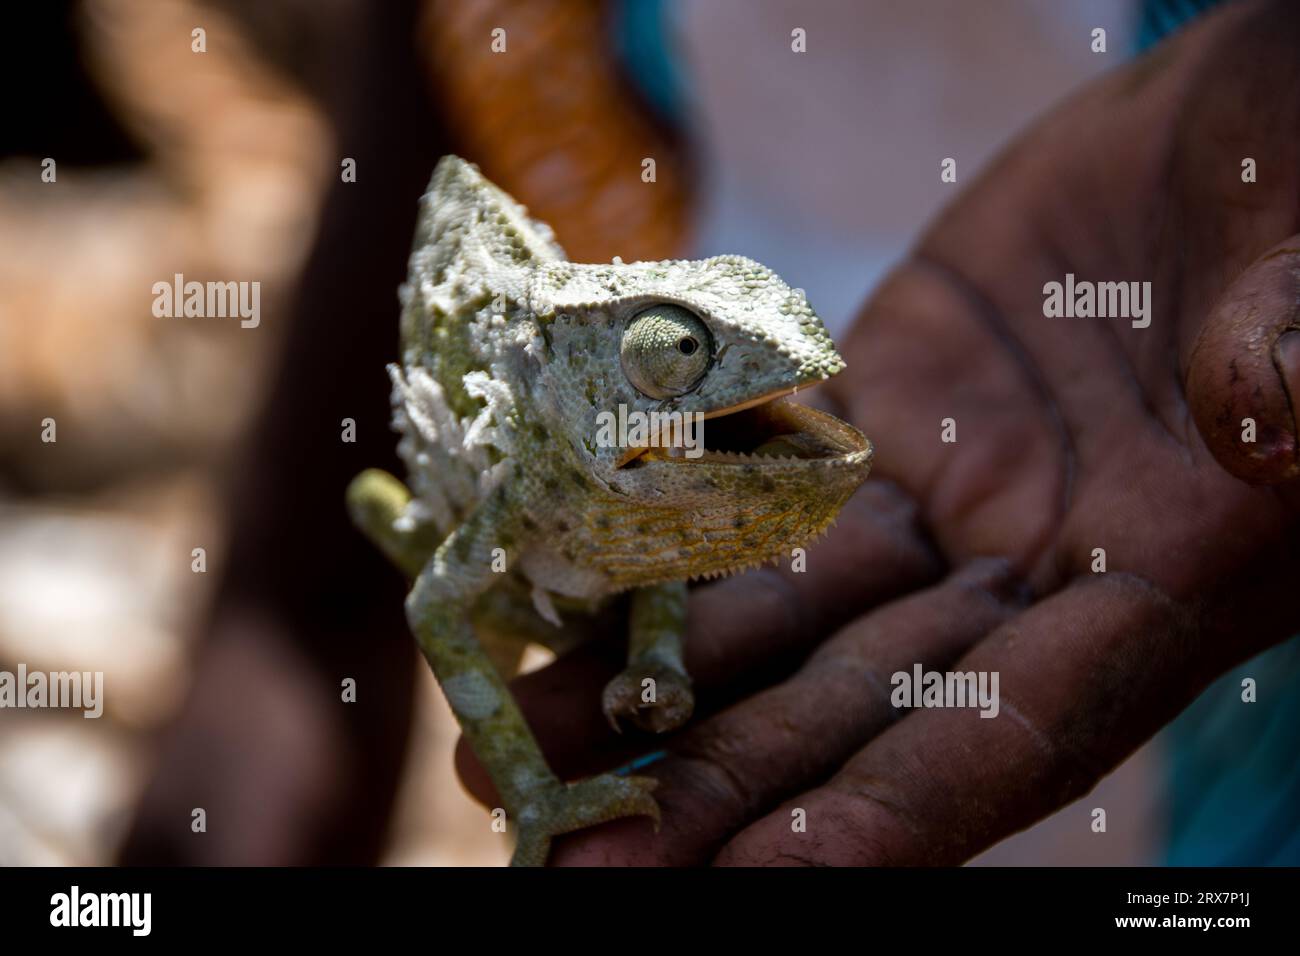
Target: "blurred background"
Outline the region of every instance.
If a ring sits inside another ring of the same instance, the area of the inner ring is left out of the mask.
[[[78,710],[0,710],[0,864],[235,863],[500,864],[509,856],[505,840],[460,790],[451,766],[456,726],[402,622],[402,581],[346,523],[342,488],[365,465],[395,466],[384,363],[397,357],[397,302],[420,194],[439,155],[461,153],[554,227],[573,260],[600,261],[743,253],[802,286],[836,335],[958,185],[938,182],[940,159],[954,157],[964,184],[1030,119],[1208,4],[1096,0],[929,0],[917,3],[805,0],[48,0],[7,21],[0,39],[4,121],[0,126],[0,669],[104,671],[105,716],[85,721]],[[1196,709],[1104,782],[1092,805],[1124,805],[1101,840],[1052,819],[988,852],[981,863],[1267,862],[1237,797],[1296,784],[1275,748],[1251,760],[1217,761],[1215,713]],[[188,280],[259,281],[261,321],[154,317],[152,285],[181,273]],[[1273,671],[1294,682],[1297,656],[1291,644]],[[1093,28],[1107,30],[1107,53],[1091,52]],[[792,30],[805,30],[807,53],[791,55]],[[339,441],[344,418],[356,421],[356,442]],[[192,832],[192,810],[205,809],[207,833]],[[339,702],[344,680],[356,681],[356,703]],[[656,160],[655,182],[640,178],[645,157]],[[57,442],[42,441],[45,419],[57,422]]]

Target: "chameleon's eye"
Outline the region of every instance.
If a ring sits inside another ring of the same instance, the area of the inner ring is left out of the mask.
[[[712,342],[707,326],[696,315],[678,305],[662,304],[644,309],[631,318],[624,330],[621,345],[621,359],[624,372],[635,387],[650,398],[664,399],[685,394],[698,385],[710,363],[712,354]]]

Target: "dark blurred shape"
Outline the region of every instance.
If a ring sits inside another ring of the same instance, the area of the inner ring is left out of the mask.
[[[73,6],[22,6],[31,23],[5,26],[4,41],[23,41],[3,67],[16,73],[6,94],[6,126],[23,152],[0,162],[0,475],[4,486],[32,498],[55,493],[81,496],[186,468],[209,471],[227,459],[232,440],[243,431],[277,353],[290,289],[299,275],[318,216],[324,181],[335,166],[319,105],[276,64],[263,60],[235,19],[196,0],[86,0]],[[253,332],[220,322],[166,319],[153,315],[154,284],[182,273],[195,280],[252,280],[260,283],[260,303],[269,320]],[[57,420],[60,442],[45,446],[32,426],[47,417]],[[193,53],[190,33],[199,24],[207,31],[207,52]],[[340,29],[340,17],[323,9],[314,19]]]
[[[443,144],[411,42],[417,3],[357,4],[337,70],[350,79],[331,108],[340,155],[357,159],[357,183],[334,182],[328,192],[319,234],[304,273],[272,393],[233,482],[233,540],[192,696],[162,746],[160,764],[121,856],[124,863],[308,864],[373,862],[380,851],[403,760],[412,703],[413,645],[404,625],[402,580],[351,527],[342,504],[346,483],[366,465],[396,466],[384,364],[397,358],[396,288],[402,279],[419,196]],[[191,809],[206,809],[209,833],[191,833]],[[341,681],[357,680],[357,703],[341,704]],[[356,444],[341,442],[342,419],[356,420]]]
[[[58,156],[61,164],[97,166],[134,161],[143,158],[144,150],[121,125],[89,75],[74,29],[78,4],[70,0],[45,0],[39,3],[10,5],[5,12],[5,28],[0,31],[0,89],[5,90],[4,124],[0,124],[0,155]],[[33,64],[39,64],[39,73],[33,77]]]

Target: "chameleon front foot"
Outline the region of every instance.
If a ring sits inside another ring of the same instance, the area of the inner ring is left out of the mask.
[[[613,820],[633,816],[649,816],[658,828],[660,817],[659,807],[651,794],[657,783],[653,778],[603,774],[570,784],[557,784],[531,797],[517,814],[518,838],[510,866],[544,866],[552,837]]]
[[[607,684],[602,695],[602,710],[614,731],[620,731],[619,719],[626,719],[642,729],[657,733],[663,733],[680,727],[690,718],[694,707],[694,698],[689,677],[680,670],[660,665],[634,662]]]

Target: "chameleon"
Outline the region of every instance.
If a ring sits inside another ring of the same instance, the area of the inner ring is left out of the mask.
[[[861,432],[827,413],[783,399],[844,369],[844,363],[806,297],[765,266],[736,254],[693,260],[591,264],[568,262],[551,229],[460,157],[440,159],[420,207],[406,282],[400,287],[400,363],[391,365],[393,424],[409,485],[377,468],[363,471],[347,488],[350,517],[412,582],[405,608],[410,627],[473,751],[491,777],[516,840],[511,865],[544,865],[553,837],[613,819],[643,814],[660,823],[653,778],[609,772],[568,783],[551,770],[507,685],[529,641],[563,652],[594,631],[591,625],[626,607],[628,665],[604,687],[600,707],[616,731],[624,722],[657,734],[680,728],[694,712],[693,689],[683,661],[688,581],[722,576],[775,560],[821,535],[870,471],[874,448]],[[682,412],[701,424],[698,446],[688,455],[682,430],[655,444],[633,429],[617,435],[599,425],[620,409],[625,415]]]

